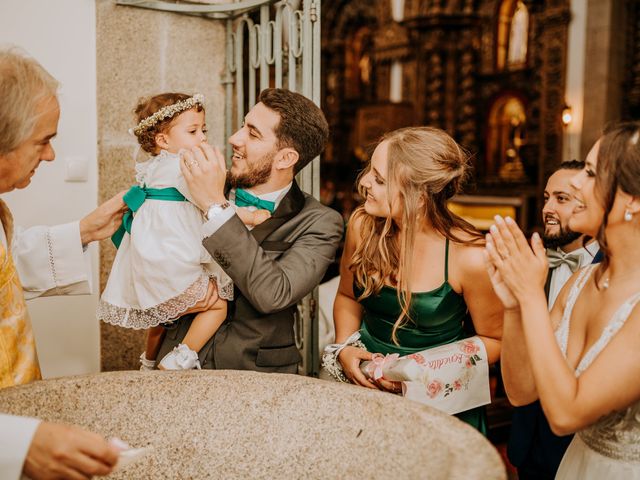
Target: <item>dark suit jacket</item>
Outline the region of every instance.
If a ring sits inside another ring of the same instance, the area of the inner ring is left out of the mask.
[[[558,436],[553,433],[545,416],[539,401],[528,405],[514,408],[510,436],[507,448],[507,454],[510,461],[513,465],[530,474],[530,478],[534,478],[542,480],[554,478],[562,458],[574,435]]]
[[[328,267],[334,259],[336,250],[343,236],[344,224],[341,215],[301,191],[295,181],[290,190],[281,202],[271,218],[249,231],[236,215],[212,235],[204,240],[203,244],[213,258],[233,280],[235,287],[235,299],[229,303],[227,318],[218,331],[199,353],[203,368],[252,370],[270,372],[295,373],[301,357],[295,344],[293,326],[297,303],[318,285]],[[174,329],[168,331],[158,356],[159,360],[185,336],[193,316],[181,318]]]

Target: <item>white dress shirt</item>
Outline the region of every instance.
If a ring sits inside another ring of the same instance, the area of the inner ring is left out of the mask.
[[[232,218],[235,213],[235,190],[232,190],[229,195],[229,201],[234,207],[234,208],[227,208],[212,216],[203,226],[203,237],[206,238],[210,236],[214,233],[225,223]],[[245,189],[246,191],[251,193],[260,199],[266,201],[270,201],[275,203],[275,208],[277,209],[280,203],[292,186],[292,182],[283,188],[269,193],[257,195],[250,190],[252,189]],[[257,207],[250,206],[248,210],[253,211],[257,210]],[[248,226],[249,230],[253,228],[252,226]]]
[[[34,418],[22,417],[0,414],[0,478],[4,480],[16,480],[20,479],[25,459],[35,431],[41,421]]]
[[[567,264],[563,263],[551,271],[551,279],[549,288],[548,303],[549,310],[551,310],[556,299],[562,288],[571,276],[573,273]],[[580,255],[580,260],[579,269],[591,263],[599,249],[599,244],[595,241],[593,241],[585,247],[581,247],[571,252],[565,252],[559,248],[558,250],[568,253]]]

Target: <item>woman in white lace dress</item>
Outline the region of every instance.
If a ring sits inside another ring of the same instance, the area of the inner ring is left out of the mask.
[[[640,122],[619,125],[607,131],[589,153],[584,170],[572,179],[577,205],[569,224],[570,229],[598,238],[603,254],[603,263],[588,266],[574,274],[565,286],[549,315],[543,287],[548,269],[545,250],[538,235],[533,235],[530,248],[524,236],[511,219],[497,218],[487,238],[487,264],[495,289],[505,306],[502,358],[505,387],[511,401],[516,405],[525,405],[539,398],[553,431],[561,435],[577,432],[561,463],[556,479],[640,479],[640,326],[640,308],[636,308],[640,295]]]
[[[106,287],[98,306],[97,315],[99,319],[112,324],[135,329],[148,329],[146,350],[141,356],[142,369],[153,369],[164,331],[162,325],[212,302],[206,300],[215,290],[218,298],[208,309],[197,314],[183,342],[160,361],[159,368],[168,370],[200,368],[197,353],[212,336],[226,318],[227,301],[233,298],[233,285],[231,280],[201,245],[203,217],[200,211],[190,200],[190,194],[180,170],[180,151],[198,146],[207,141],[203,95],[191,96],[179,93],[165,93],[141,100],[135,111],[139,122],[133,130],[142,149],[153,155],[146,162],[136,164],[137,184],[124,196],[131,213],[125,215],[121,229],[112,237],[118,249]],[[252,213],[245,208],[238,208],[237,213],[246,224],[255,225],[268,218],[269,213],[263,209]]]

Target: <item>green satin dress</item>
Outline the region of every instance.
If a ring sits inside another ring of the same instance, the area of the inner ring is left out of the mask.
[[[391,339],[393,326],[401,313],[401,309],[395,288],[385,285],[378,294],[359,300],[363,308],[362,324],[360,329],[361,340],[370,352],[386,354],[398,353],[402,356],[445,344],[454,342],[469,336],[468,332],[472,327],[467,306],[462,296],[453,290],[448,281],[448,263],[449,241],[447,238],[445,252],[444,283],[440,286],[428,292],[414,292],[412,296],[411,309],[412,317],[416,323],[410,321],[397,331],[398,346]],[[486,435],[486,418],[484,408],[478,407],[455,415]],[[354,284],[354,292],[357,298],[363,293],[362,287]]]

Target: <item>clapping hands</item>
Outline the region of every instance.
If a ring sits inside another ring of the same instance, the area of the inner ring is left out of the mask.
[[[486,236],[485,259],[488,271],[494,290],[504,305],[505,309],[517,309],[525,299],[530,298],[531,294],[543,288],[548,270],[548,265],[545,248],[539,235],[535,232],[531,239],[530,247],[522,231],[510,217],[504,219],[499,216],[495,216],[496,221]]]

